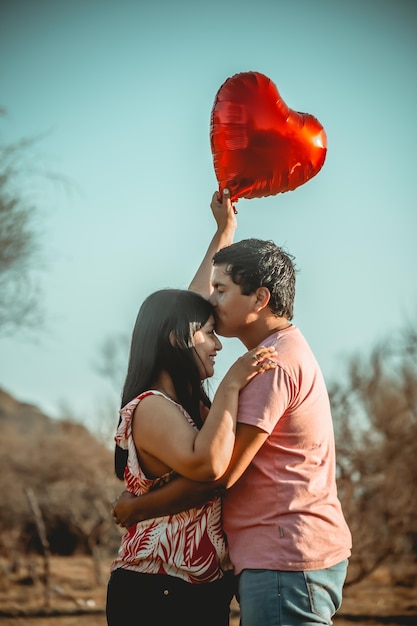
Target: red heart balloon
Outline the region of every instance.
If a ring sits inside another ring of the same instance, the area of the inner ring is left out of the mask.
[[[310,114],[297,112],[289,108],[281,97],[275,84],[266,76],[257,72],[244,72],[228,78],[217,92],[211,114],[210,139],[215,172],[221,195],[224,188],[229,188],[231,200],[258,198],[292,190],[307,182],[319,172],[326,157],[327,141],[324,129],[318,120]]]

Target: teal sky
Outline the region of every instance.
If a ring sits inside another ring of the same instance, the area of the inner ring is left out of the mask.
[[[295,255],[299,270],[294,321],[309,340],[328,381],[337,377],[350,355],[368,353],[372,347],[417,318],[417,123],[417,4],[412,0],[301,0],[292,2],[277,0],[214,0],[210,2],[117,0],[0,0],[0,105],[8,111],[0,120],[1,143],[44,134],[32,149],[39,176],[34,175],[30,198],[39,208],[45,271],[41,274],[48,332],[35,341],[22,334],[0,339],[0,387],[23,401],[33,403],[51,415],[59,416],[64,403],[89,426],[97,417],[97,407],[108,390],[93,368],[102,342],[109,336],[131,332],[141,300],[157,288],[187,286],[215,229],[209,206],[216,183],[209,141],[209,119],[216,91],[227,78],[242,71],[257,70],[272,79],[290,108],[315,115],[325,127],[329,146],[324,167],[314,179],[292,192],[263,199],[238,201],[238,239],[253,237],[272,239]],[[214,384],[244,347],[229,339],[219,359]],[[42,176],[52,171],[61,174],[69,183],[52,183]]]

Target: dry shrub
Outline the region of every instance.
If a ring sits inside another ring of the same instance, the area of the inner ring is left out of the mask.
[[[0,437],[4,445],[0,461],[0,495],[3,505],[0,510],[0,554],[9,555],[16,550],[41,550],[34,514],[29,504],[26,491],[30,488],[38,502],[52,552],[70,554],[78,550],[90,553],[103,545],[112,553],[117,549],[120,535],[111,518],[111,502],[120,491],[121,484],[113,475],[113,453],[96,439],[83,425],[53,420],[42,414],[34,406],[22,404],[0,390]]]
[[[336,384],[329,390],[335,422],[338,462],[338,478],[339,492],[347,519],[353,534],[353,549],[349,580],[350,584],[363,579],[379,565],[390,557],[415,559],[417,552],[417,518],[415,514],[415,492],[417,481],[417,334],[409,328],[399,337],[393,337],[391,341],[377,347],[368,359],[353,358],[349,364],[347,376],[343,383]]]

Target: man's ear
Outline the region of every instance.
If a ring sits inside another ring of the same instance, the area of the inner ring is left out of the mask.
[[[178,344],[176,336],[174,332],[175,331],[171,331],[169,335],[169,339],[171,346],[175,348]]]
[[[270,300],[271,295],[269,289],[265,287],[260,287],[256,290],[255,294],[256,296],[256,300],[255,307],[258,312],[259,311],[267,306]]]

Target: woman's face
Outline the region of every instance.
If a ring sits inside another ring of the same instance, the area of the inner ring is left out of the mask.
[[[215,321],[213,316],[210,316],[205,325],[193,335],[194,346],[195,350],[195,357],[199,370],[201,379],[212,377],[214,373],[214,365],[217,352],[222,349],[222,345],[214,331]]]

